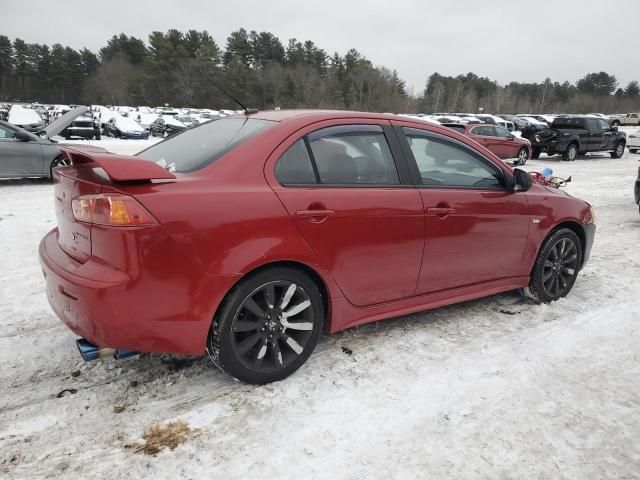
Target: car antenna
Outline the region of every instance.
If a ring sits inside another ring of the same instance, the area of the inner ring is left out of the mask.
[[[248,108],[244,105],[237,99],[226,91],[221,86],[208,76],[198,69],[196,67],[195,70],[197,72],[216,87],[225,95],[232,99],[235,102],[244,110],[245,115],[259,112],[257,108]]]

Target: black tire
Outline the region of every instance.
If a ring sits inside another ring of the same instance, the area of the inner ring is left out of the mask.
[[[618,121],[615,121],[611,122],[611,125],[615,127],[619,127],[620,126],[620,122]]]
[[[575,232],[567,228],[561,228],[551,232],[543,243],[533,268],[529,285],[523,293],[539,302],[549,303],[565,296],[571,291],[576,279],[582,263],[582,247],[579,239]]]
[[[299,269],[284,267],[274,267],[260,271],[242,280],[230,291],[215,315],[207,342],[207,352],[215,365],[236,379],[251,384],[259,385],[281,380],[292,374],[308,359],[316,345],[324,326],[324,309],[322,296],[316,283]],[[295,313],[296,321],[291,323],[283,314],[303,305],[310,302],[306,308]],[[286,299],[289,289],[294,292]]]
[[[101,135],[100,131],[96,131],[94,136],[96,140],[101,140]]]
[[[562,154],[562,159],[565,161],[574,161],[576,158],[578,154],[578,148],[577,144],[573,143],[570,143],[567,147],[567,149]]]
[[[614,150],[615,151],[610,152],[610,154],[611,158],[615,159],[620,158],[624,155],[625,143],[621,141],[615,145]]]
[[[638,151],[638,149],[629,149],[629,152],[633,154],[637,153]]]
[[[525,165],[529,157],[529,150],[525,147],[521,147],[523,148],[520,148],[517,154],[517,159],[516,165]]]
[[[540,148],[535,147],[532,149],[532,153],[531,158],[534,159],[538,159],[542,151]]]
[[[61,165],[67,165],[69,164],[67,158],[62,154],[60,154],[53,159],[50,165],[49,172],[49,177],[53,182],[53,169],[58,166]]]

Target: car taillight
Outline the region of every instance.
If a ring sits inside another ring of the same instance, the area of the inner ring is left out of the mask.
[[[105,194],[87,195],[78,197],[72,200],[72,209],[74,218],[79,221],[96,224],[112,226],[144,226],[157,225],[158,223],[148,211],[136,200],[130,196],[114,193],[109,193]]]

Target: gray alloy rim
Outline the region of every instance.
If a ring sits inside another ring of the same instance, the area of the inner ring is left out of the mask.
[[[570,146],[568,154],[569,159],[571,160],[575,159],[577,152],[577,151],[576,147],[572,145],[573,146]]]
[[[527,158],[527,153],[526,149],[521,149],[519,152],[518,157],[520,164],[524,164],[526,162]]]
[[[557,298],[566,293],[569,289],[573,280],[577,274],[578,268],[578,252],[577,247],[573,240],[568,238],[564,238],[557,241],[550,250],[545,260],[542,275],[542,281],[545,292],[553,298]]]
[[[257,373],[273,373],[281,370],[295,361],[304,351],[312,335],[314,328],[314,310],[309,295],[300,285],[287,281],[271,281],[257,288],[244,299],[234,316],[231,327],[231,348],[236,359],[246,368]]]
[[[621,157],[624,151],[624,147],[621,143],[616,146],[616,155],[619,157]]]

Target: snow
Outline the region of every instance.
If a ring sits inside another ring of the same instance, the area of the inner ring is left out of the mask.
[[[28,125],[33,125],[37,124],[42,123],[42,119],[38,113],[35,110],[26,108],[20,105],[13,105],[9,112],[9,116],[8,121],[13,124],[21,126]]]
[[[162,117],[167,125],[172,125],[180,127],[185,127],[185,124],[178,120],[174,116],[170,115],[162,115]]]
[[[131,118],[127,117],[115,117],[115,123],[118,128],[122,131],[135,133],[139,132],[143,132],[144,130],[138,123]]]
[[[239,384],[209,365],[207,360],[153,354],[120,361],[82,362],[74,344],[75,336],[53,315],[47,303],[37,252],[38,240],[55,225],[51,184],[43,181],[13,181],[0,183],[0,383],[5,387],[0,402],[0,477],[8,479],[43,478],[175,478],[354,479],[439,478],[472,479],[521,478],[636,478],[640,469],[640,388],[640,302],[640,256],[640,216],[633,202],[633,185],[640,156],[627,153],[615,161],[607,154],[591,155],[570,163],[545,157],[527,162],[526,168],[539,171],[550,165],[558,175],[574,177],[566,190],[591,202],[598,212],[598,230],[590,264],[582,271],[570,296],[551,305],[532,305],[513,292],[385,321],[324,337],[303,369],[282,382],[261,387]],[[148,426],[182,419],[198,433],[176,448],[151,457],[124,447],[138,442]],[[89,141],[121,153],[132,153],[155,141]],[[76,389],[77,393],[55,398],[63,389]]]

